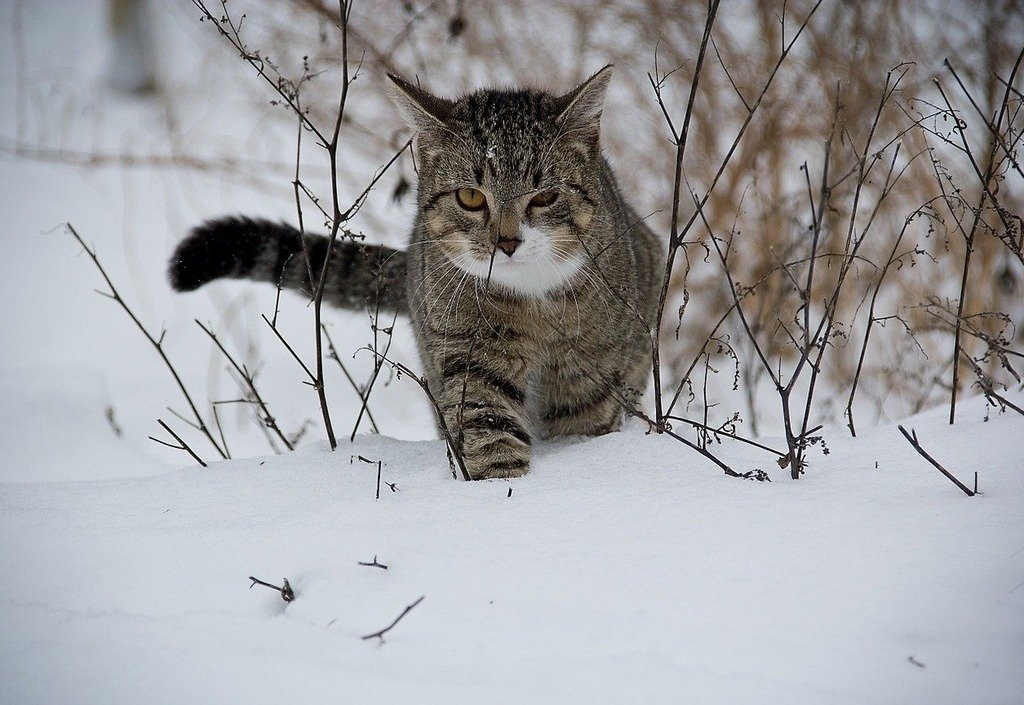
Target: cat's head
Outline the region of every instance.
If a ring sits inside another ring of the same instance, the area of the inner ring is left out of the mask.
[[[561,97],[534,90],[482,90],[454,100],[435,96],[391,74],[392,98],[416,135],[415,151],[419,175],[418,200],[422,228],[416,235],[441,250],[458,269],[526,296],[540,296],[563,285],[582,267],[588,256],[588,231],[597,208],[603,168],[599,142],[601,110],[613,67],[607,66]]]

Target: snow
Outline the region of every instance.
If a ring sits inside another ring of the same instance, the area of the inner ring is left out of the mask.
[[[939,408],[902,422],[934,457],[970,486],[977,471],[981,494],[968,498],[914,451],[890,422],[850,439],[844,428],[824,428],[830,454],[813,451],[807,476],[794,482],[763,453],[734,444],[717,449],[735,468],[768,470],[770,484],[730,478],[677,442],[631,424],[620,434],[539,444],[532,472],[515,481],[460,482],[451,477],[442,442],[430,438],[430,412],[409,380],[390,380],[373,398],[384,433],[346,439],[359,405],[338,375],[331,378],[332,410],[345,438],[333,452],[314,428],[294,453],[272,456],[241,412],[225,425],[236,459],[198,467],[186,456],[146,440],[181,402],[152,349],[113,303],[91,292],[102,280],[57,223],[73,220],[148,327],[167,330],[167,349],[200,399],[237,395],[219,356],[191,320],[209,320],[238,355],[261,365],[261,388],[281,420],[316,418],[315,402],[296,366],[258,319],[274,306],[273,293],[233,282],[185,297],[171,295],[163,279],[164,259],[189,224],[228,209],[288,218],[289,183],[270,199],[229,180],[186,172],[79,167],[14,157],[0,154],[0,256],[0,567],[0,703],[378,702],[383,703],[904,703],[1020,703],[1024,693],[1024,418],[966,399],[952,428]],[[61,36],[58,52],[41,45],[30,55],[33,76],[52,76],[74,64],[76,77],[45,83],[35,96],[67,95],[63,127],[37,127],[41,137],[90,135],[102,145],[158,128],[164,106],[109,98],[105,112],[74,108],[76,97],[94,92],[103,63],[98,4],[30,3],[23,9],[26,37]],[[332,330],[347,362],[370,336],[364,316],[331,313]],[[282,325],[305,356],[308,312],[296,298],[282,302]],[[415,365],[408,327],[399,325],[393,357]],[[250,575],[278,585],[286,577],[297,594],[293,603],[248,580]],[[0,87],[9,95],[15,82],[11,49],[3,50]],[[196,100],[195,130],[225,130]],[[421,596],[425,598],[380,640],[360,638],[386,626]],[[386,206],[386,195],[367,207],[398,224],[408,215]],[[0,100],[0,133],[13,135],[14,107]],[[354,375],[365,380],[373,364],[365,353],[350,361]],[[165,8],[164,21],[192,26]],[[181,61],[202,62],[197,48]],[[375,558],[388,569],[358,565]],[[376,461],[383,462],[379,500]]]
[[[450,478],[442,444],[362,436],[332,452],[320,441],[290,454],[188,467],[149,477],[2,485],[0,627],[5,636],[0,667],[6,702],[171,702],[365,701],[382,702],[620,702],[627,696],[654,702],[741,703],[1014,703],[1024,684],[1024,561],[1022,459],[1006,439],[1019,438],[1024,424],[1008,415],[982,422],[983,406],[975,400],[951,432],[935,417],[909,420],[931,452],[965,476],[977,468],[982,494],[969,499],[919,457],[890,427],[855,440],[839,440],[806,480],[763,483],[727,478],[683,451],[676,442],[634,429],[592,440],[544,444],[531,474],[514,482],[463,483]],[[291,604],[266,587],[249,588],[249,574],[275,584],[286,576],[298,595]],[[359,639],[385,626],[421,594],[426,598],[378,642]],[[383,462],[381,498],[376,500],[376,466],[351,460],[355,454]],[[377,558],[388,570],[358,565]]]

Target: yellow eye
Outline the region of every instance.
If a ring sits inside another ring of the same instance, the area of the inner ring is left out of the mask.
[[[529,205],[531,208],[546,207],[553,205],[558,198],[559,194],[558,191],[550,190],[538,193],[530,200]]]
[[[481,210],[486,207],[487,203],[485,195],[480,190],[472,188],[463,188],[456,191],[456,199],[460,206],[467,210],[474,211]]]

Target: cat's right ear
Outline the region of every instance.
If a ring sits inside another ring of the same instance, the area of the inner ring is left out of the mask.
[[[555,123],[571,128],[579,128],[597,135],[600,129],[600,121],[606,92],[613,73],[613,66],[608,64],[567,94],[557,99],[556,104],[558,112]]]
[[[450,113],[452,105],[451,101],[433,95],[395,75],[388,73],[387,78],[386,91],[398,109],[407,125],[416,133],[426,130],[435,129],[442,126]]]

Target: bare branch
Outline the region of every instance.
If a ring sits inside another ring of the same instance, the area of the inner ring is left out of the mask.
[[[222,458],[228,458],[228,454],[212,434],[176,369],[167,356],[162,344],[162,332],[159,339],[150,333],[121,296],[99,260],[94,250],[90,249],[71,224],[64,225],[90,258],[105,281],[111,292],[103,294],[115,301],[126,313],[138,329],[154,348],[171,375],[186,401],[194,417],[197,427]]]
[[[915,431],[908,432],[901,424],[898,428],[902,434],[918,453],[950,480],[962,491],[968,496],[975,496],[976,490],[972,490],[962,483],[929,454],[923,449],[919,442]]]
[[[208,467],[206,463],[195,453],[181,437],[177,434],[163,421],[158,418],[158,424],[178,442],[177,446],[166,442],[149,435],[149,439],[166,446],[178,450],[184,450],[203,467]]]
[[[262,423],[278,437],[288,450],[294,450],[294,446],[280,429],[277,423],[256,387],[253,377],[247,370],[240,366],[225,348],[213,331],[196,319],[195,322],[210,338],[225,357],[243,381],[249,394],[262,412],[259,417]]]
[[[375,638],[379,639],[381,644],[384,641],[383,636],[401,621],[410,611],[421,603],[425,598],[424,594],[412,603],[406,606],[403,610],[389,625],[378,631],[361,637],[364,641]]]

